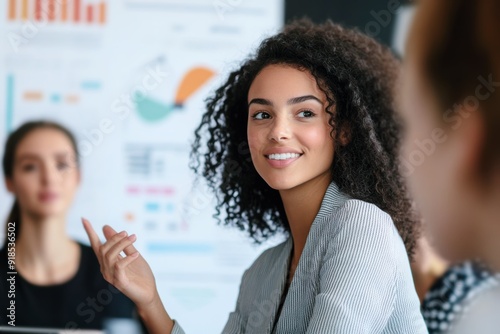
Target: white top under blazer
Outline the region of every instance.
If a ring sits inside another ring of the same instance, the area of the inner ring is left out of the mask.
[[[313,222],[273,333],[278,334],[308,333],[357,334],[373,333],[416,334],[428,333],[421,313],[419,300],[416,293],[405,246],[389,215],[373,204],[351,198],[339,190],[333,181],[327,189],[319,211]],[[235,310],[231,312],[222,334],[271,334],[282,295],[285,287],[293,243],[291,237],[284,242],[263,252],[243,275]],[[184,334],[181,326],[175,322],[172,334]]]

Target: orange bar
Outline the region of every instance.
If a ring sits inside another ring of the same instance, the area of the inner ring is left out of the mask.
[[[22,5],[21,14],[22,20],[26,21],[27,19],[28,21],[28,0],[22,0]]]
[[[9,20],[15,20],[16,18],[16,0],[9,0],[9,5],[8,16]]]
[[[65,100],[66,100],[67,103],[74,104],[79,102],[79,96],[75,95],[68,95]]]
[[[50,21],[54,21],[55,19],[55,0],[48,0],[48,20]]]
[[[41,0],[35,0],[35,19],[39,21],[43,20],[42,19],[42,5]]]
[[[61,8],[61,20],[63,21],[67,21],[68,17],[68,7],[67,0],[60,0]]]
[[[78,22],[80,19],[80,0],[74,0],[74,4],[73,11],[74,16],[73,17],[75,22]]]
[[[99,5],[100,10],[99,13],[99,21],[101,24],[105,24],[106,22],[106,4],[103,0]]]
[[[29,100],[34,101],[41,100],[43,99],[43,95],[42,92],[34,91],[26,91],[23,96],[25,100]]]

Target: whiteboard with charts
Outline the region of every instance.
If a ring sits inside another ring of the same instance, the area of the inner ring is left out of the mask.
[[[162,298],[169,312],[190,333],[219,333],[234,307],[242,273],[263,250],[282,240],[274,240],[258,248],[241,232],[217,225],[214,218],[214,198],[203,186],[193,187],[194,174],[188,169],[188,156],[194,132],[204,110],[204,100],[245,57],[267,36],[274,34],[283,24],[284,0],[7,0],[0,3],[0,102],[3,112],[0,116],[1,155],[7,134],[27,120],[44,118],[57,121],[68,127],[76,135],[82,162],[82,183],[68,217],[68,233],[77,240],[88,243],[79,219],[86,216],[98,229],[105,223],[138,235],[137,246],[152,266]],[[12,196],[1,186],[0,193],[0,215],[3,225],[12,204]]]

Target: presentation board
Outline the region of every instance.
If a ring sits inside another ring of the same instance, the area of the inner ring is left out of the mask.
[[[216,225],[213,196],[203,185],[193,188],[194,173],[187,166],[194,131],[204,110],[204,100],[248,54],[256,48],[262,39],[276,32],[283,24],[284,0],[65,0],[8,0],[0,4],[0,100],[4,111],[0,118],[1,155],[7,134],[25,121],[36,119],[51,119],[66,125],[77,137],[81,160],[82,183],[68,217],[68,233],[77,240],[88,243],[79,217],[87,217],[99,231],[105,223],[138,235],[137,246],[152,266],[163,301],[172,317],[178,320],[188,333],[219,333],[235,305],[241,274],[264,249],[282,240],[276,239],[258,247],[240,231]],[[0,217],[4,222],[14,199],[2,186],[0,193]]]

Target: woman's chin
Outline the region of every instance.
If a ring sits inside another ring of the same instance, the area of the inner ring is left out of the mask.
[[[39,218],[40,219],[48,219],[54,217],[60,217],[60,216],[65,214],[66,211],[65,208],[61,208],[60,206],[55,205],[51,206],[45,205],[43,207],[37,208],[34,210],[32,210],[33,215]]]
[[[296,182],[292,180],[288,179],[284,179],[268,178],[269,179],[265,179],[267,184],[273,189],[279,191],[283,191],[291,189],[297,186]]]

